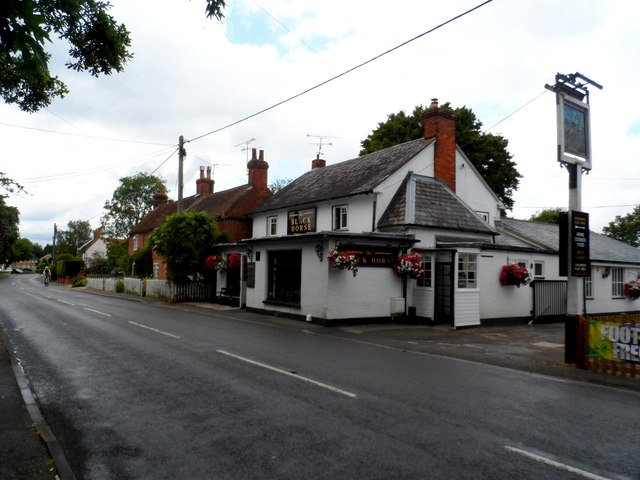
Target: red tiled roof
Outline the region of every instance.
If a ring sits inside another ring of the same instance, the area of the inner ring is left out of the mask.
[[[227,218],[231,216],[240,217],[246,217],[247,212],[238,211],[234,213],[234,207],[255,192],[251,185],[244,185],[237,187],[207,195],[197,194],[183,199],[183,208],[184,212],[191,212],[202,211],[207,213],[217,219]],[[161,225],[164,218],[170,215],[177,213],[177,202],[169,202],[160,205],[148,214],[135,226],[131,229],[130,234],[143,234],[152,231]]]

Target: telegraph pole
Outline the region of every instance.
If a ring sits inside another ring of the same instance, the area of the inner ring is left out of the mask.
[[[178,194],[177,209],[177,213],[183,213],[183,169],[184,157],[186,156],[186,152],[184,148],[184,138],[182,135],[179,137],[178,156],[179,160],[178,179]]]
[[[567,314],[565,326],[565,362],[574,364],[577,360],[577,336],[578,317],[585,314],[584,278],[591,274],[590,259],[589,225],[588,214],[581,211],[582,207],[581,196],[583,171],[590,171],[592,167],[590,113],[588,84],[600,89],[604,87],[576,71],[576,73],[566,75],[558,73],[555,78],[556,82],[553,86],[545,85],[548,90],[553,91],[556,95],[557,127],[557,159],[569,172],[569,202],[567,215],[561,216],[560,226],[560,276],[567,276]]]

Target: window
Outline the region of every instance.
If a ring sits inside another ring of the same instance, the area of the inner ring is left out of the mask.
[[[458,288],[477,288],[477,254],[467,253],[458,253]]]
[[[348,220],[348,210],[346,205],[337,206],[333,207],[333,230],[341,230],[348,228],[347,218]]]
[[[584,278],[584,292],[585,298],[593,298],[593,288],[592,275],[592,271],[590,268],[589,272],[589,276],[585,277]]]
[[[474,212],[484,221],[488,223],[489,223],[489,212],[479,211]]]
[[[612,295],[613,298],[618,298],[623,297],[623,292],[624,286],[623,276],[624,270],[621,268],[611,268]]]
[[[302,255],[301,250],[284,250],[282,251],[273,251],[268,253],[268,284],[267,301],[296,306],[300,306],[301,278],[301,261]]]
[[[160,265],[160,264],[156,262],[157,263],[153,263],[153,279],[159,279]]]
[[[277,234],[277,216],[271,216],[267,217],[267,236],[276,236]]]
[[[534,264],[534,278],[544,278],[545,272],[544,266],[544,261],[535,261]]]
[[[417,278],[417,287],[432,287],[432,270],[431,255],[428,256],[424,256],[422,262],[423,273]]]
[[[139,242],[139,235],[137,234],[135,234],[133,238],[133,251],[137,251],[139,248],[140,247]]]

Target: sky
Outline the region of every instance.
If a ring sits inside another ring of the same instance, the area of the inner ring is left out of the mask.
[[[43,246],[52,242],[54,224],[65,230],[69,221],[88,220],[95,229],[121,178],[143,172],[161,176],[167,183],[170,198],[178,199],[178,157],[175,150],[180,136],[185,137],[184,197],[194,194],[200,166],[212,168],[216,192],[246,183],[250,148],[262,149],[269,166],[269,181],[295,178],[308,171],[319,150],[328,165],[357,157],[363,140],[390,114],[429,105],[432,98],[474,111],[484,131],[505,137],[521,178],[510,217],[525,219],[543,209],[569,206],[568,173],[557,161],[555,95],[544,87],[555,82],[555,74],[580,73],[604,87],[590,86],[592,169],[582,182],[582,210],[589,213],[591,230],[599,232],[619,215],[629,214],[640,201],[640,174],[632,168],[640,158],[640,109],[634,106],[640,79],[640,20],[634,0],[493,0],[454,20],[484,0],[397,0],[389,3],[376,0],[228,0],[223,22],[205,18],[205,0],[112,0],[111,14],[131,32],[133,58],[122,73],[97,78],[66,69],[68,45],[56,38],[50,46],[52,72],[67,84],[71,93],[37,113],[29,115],[13,105],[0,104],[0,171],[25,187],[27,193],[11,194],[5,203],[20,209],[20,235]]]

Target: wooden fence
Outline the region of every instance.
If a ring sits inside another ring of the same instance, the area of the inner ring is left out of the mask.
[[[576,356],[576,366],[584,369],[617,376],[640,378],[640,314],[620,314],[616,315],[609,315],[579,316],[577,324],[577,334],[578,342]]]

